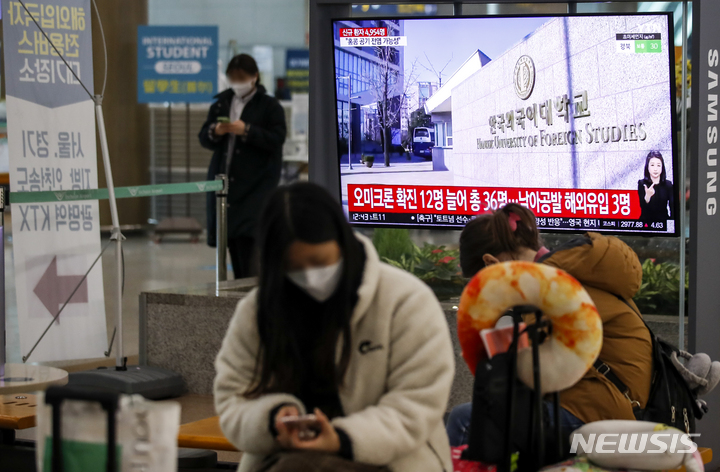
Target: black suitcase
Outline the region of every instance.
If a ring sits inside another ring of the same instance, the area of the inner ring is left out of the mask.
[[[73,387],[52,387],[47,389],[44,402],[52,407],[52,472],[64,472],[61,431],[62,419],[61,408],[64,400],[73,400],[93,402],[98,402],[107,413],[107,461],[106,468],[107,472],[117,472],[117,466],[116,447],[117,443],[116,432],[116,415],[119,408],[119,394],[111,392],[97,391]]]
[[[551,395],[554,406],[553,431],[548,431],[551,420],[547,416],[542,395],[523,384],[517,377],[516,367],[519,337],[522,333],[519,327],[523,314],[535,313],[537,323],[528,325],[526,330],[532,344],[534,384],[540,386],[540,371],[538,347],[553,328],[547,320],[542,318],[542,312],[533,306],[517,306],[508,311],[514,322],[513,340],[508,351],[477,363],[475,377],[468,447],[462,454],[462,459],[496,465],[499,472],[530,472],[564,459],[565,441],[561,435],[559,397],[557,392]]]

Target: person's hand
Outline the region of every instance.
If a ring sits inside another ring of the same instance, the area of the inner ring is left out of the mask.
[[[645,200],[648,204],[650,200],[655,193],[654,185],[656,184],[652,183],[650,187],[643,185],[645,189]]]
[[[245,134],[246,126],[245,122],[241,120],[238,120],[228,124],[228,131],[236,135],[243,135]]]
[[[299,416],[299,411],[297,407],[292,405],[288,405],[281,408],[275,416],[275,427],[278,433],[276,439],[280,446],[286,449],[291,449],[293,446],[293,434],[297,437],[298,432],[292,430],[284,423],[279,420],[282,418],[292,416]]]
[[[228,133],[230,124],[222,122],[218,122],[215,127],[214,132],[214,134],[218,136],[222,136]]]
[[[340,440],[339,436],[327,417],[317,407],[314,412],[317,417],[320,428],[320,432],[315,438],[308,440],[301,440],[296,430],[292,436],[292,448],[300,450],[308,450],[335,453],[339,452],[340,448]]]

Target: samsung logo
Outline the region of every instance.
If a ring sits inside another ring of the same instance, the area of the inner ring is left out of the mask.
[[[708,127],[706,133],[708,148],[706,158],[708,169],[706,173],[706,190],[708,197],[706,200],[706,213],[710,216],[715,215],[717,207],[717,202],[715,197],[709,195],[717,193],[717,150],[718,130],[717,126],[710,125],[711,122],[717,122],[718,116],[718,93],[710,93],[718,87],[718,74],[711,69],[718,66],[720,56],[717,49],[712,49],[708,51],[708,79],[707,112]]]

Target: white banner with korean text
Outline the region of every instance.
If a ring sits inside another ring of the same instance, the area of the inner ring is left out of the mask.
[[[73,74],[93,93],[91,10],[89,0],[40,0],[32,3],[25,2],[28,12],[19,1],[3,2],[3,29],[11,192],[24,192],[98,188],[96,149],[94,103]],[[101,357],[108,346],[101,260],[96,264],[84,282],[80,282],[101,250],[98,201],[60,203],[14,204],[11,209],[18,322],[21,355],[27,354],[76,288],[76,292],[30,358],[30,362],[53,361]],[[9,358],[18,356],[11,352]]]

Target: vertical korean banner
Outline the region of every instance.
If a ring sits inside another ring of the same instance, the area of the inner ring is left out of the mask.
[[[91,13],[90,0],[42,0],[27,4],[29,14],[18,1],[3,2],[3,14],[6,90],[10,163],[10,185],[13,192],[47,191],[97,188],[97,171],[94,107],[93,101],[61,58],[61,54],[79,79],[93,92]],[[14,241],[14,262],[21,352],[27,354],[78,284],[101,250],[98,201],[61,203],[13,204],[12,221]],[[100,260],[69,302],[31,357],[33,362],[101,357],[108,345],[103,288],[102,265]],[[32,19],[31,15],[47,34],[56,51]]]

